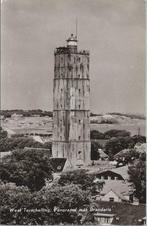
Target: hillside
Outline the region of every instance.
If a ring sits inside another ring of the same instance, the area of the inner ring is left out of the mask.
[[[35,134],[52,134],[53,121],[52,117],[47,115],[43,116],[43,112],[42,111],[41,115],[34,114],[29,112],[29,116],[25,116],[23,114],[19,114],[14,112],[10,116],[9,112],[9,117],[5,116],[4,111],[2,112],[1,113],[1,126],[10,133],[15,134],[27,133],[30,134],[30,133]],[[91,114],[90,119],[90,126],[91,130],[97,130],[101,132],[106,132],[107,130],[114,129],[125,130],[130,131],[132,136],[133,135],[140,133],[141,135],[145,135],[145,117],[138,115],[125,114],[117,113],[108,113],[110,114],[101,115]],[[26,115],[26,111],[25,114]]]

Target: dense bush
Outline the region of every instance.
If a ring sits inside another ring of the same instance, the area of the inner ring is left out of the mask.
[[[102,148],[100,144],[99,146],[99,143],[95,142],[91,142],[91,160],[97,160],[101,157],[100,156],[98,149],[101,148]]]
[[[104,139],[105,138],[104,134],[96,130],[92,130],[90,133],[90,139]]]
[[[28,187],[31,191],[40,190],[45,184],[45,180],[48,179],[52,179],[52,167],[49,161],[49,156],[45,155],[44,153],[40,151],[28,150],[17,150],[13,152],[11,156],[5,157],[4,161],[0,163],[0,179],[3,181],[8,182],[12,182],[16,183],[17,186],[21,186],[23,185]]]
[[[106,138],[119,137],[123,137],[130,136],[130,132],[129,132],[125,130],[121,130],[111,129],[113,130],[109,130],[104,133],[105,138],[108,137]]]
[[[146,143],[146,137],[144,136],[139,135],[135,135],[133,136],[132,137],[132,138],[135,144],[138,143]]]
[[[96,190],[102,189],[104,183],[103,182],[99,182],[96,184],[93,182],[95,178],[95,174],[88,174],[85,169],[81,169],[77,170],[67,172],[63,173],[62,173],[60,178],[58,182],[59,185],[63,186],[68,185],[72,183],[79,186],[82,190],[91,191],[91,194],[95,193],[95,189],[98,189]]]
[[[6,138],[7,136],[7,131],[4,131],[0,125],[0,140]]]
[[[130,137],[120,137],[116,138],[112,138],[106,143],[105,148],[107,154],[109,155],[110,159],[114,157],[113,156],[119,152],[124,149],[131,148],[133,148],[135,144],[132,138]]]
[[[90,198],[88,192],[82,190],[76,185],[69,185],[62,187],[57,185],[49,188],[45,188],[38,192],[31,193],[27,188],[23,187],[17,187],[13,185],[8,184],[4,184],[0,183],[0,204],[1,202],[0,211],[0,224],[23,225],[48,225],[64,223],[73,224],[79,224],[80,222],[79,220],[78,209],[90,204]],[[72,211],[73,208],[76,211]]]
[[[8,137],[0,139],[0,151],[4,152],[7,151],[11,151],[17,149],[23,149],[25,147],[42,148],[46,148],[50,149],[50,153],[52,148],[51,142],[47,142],[43,144],[35,141],[34,142],[33,138],[29,137],[20,137],[6,138]]]
[[[129,166],[128,174],[129,172],[130,178],[130,182],[134,182],[133,183],[135,189],[134,195],[138,198],[141,203],[146,203],[146,162],[141,159],[136,160],[131,166]]]

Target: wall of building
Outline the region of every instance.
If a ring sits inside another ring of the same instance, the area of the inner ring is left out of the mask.
[[[109,192],[105,195],[103,195],[105,196],[100,199],[103,201],[110,201],[110,198],[113,198],[114,200],[114,202],[121,202],[121,199],[112,191]]]
[[[55,55],[54,83],[53,94],[53,105],[54,109],[53,116],[54,127],[53,132],[53,157],[65,157],[75,165],[78,159],[83,160],[84,163],[88,164],[90,161],[90,121],[89,119],[90,115],[89,108],[90,110],[89,101],[90,90],[89,71],[89,54],[85,51],[79,52],[74,50],[74,54],[69,48],[60,48],[56,50]]]

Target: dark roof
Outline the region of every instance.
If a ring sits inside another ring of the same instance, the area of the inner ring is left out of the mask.
[[[61,172],[63,170],[66,160],[66,158],[52,158],[51,156],[50,161],[51,165],[52,165],[54,173],[55,172]]]
[[[116,168],[105,170],[101,171],[98,173],[96,174],[99,175],[106,173],[111,173],[109,172],[114,173],[121,176],[124,180],[128,180],[129,179],[128,170],[128,166],[126,166],[128,165]]]

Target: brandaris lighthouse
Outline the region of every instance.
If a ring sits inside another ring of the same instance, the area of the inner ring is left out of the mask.
[[[68,163],[70,167],[82,166],[89,165],[90,163],[91,144],[90,143],[90,122],[89,118],[90,114],[89,105],[90,88],[89,69],[89,52],[85,50],[79,51],[78,48],[78,42],[77,37],[72,34],[67,41],[67,47],[57,47],[54,53],[55,57],[54,76],[53,99],[53,158],[66,158]]]

